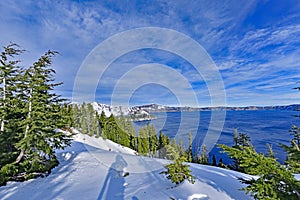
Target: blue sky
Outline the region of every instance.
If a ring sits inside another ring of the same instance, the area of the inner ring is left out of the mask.
[[[261,105],[278,105],[300,103],[300,94],[293,87],[299,86],[300,76],[300,1],[296,0],[265,0],[253,1],[249,0],[207,1],[167,1],[148,1],[144,0],[136,1],[127,0],[105,1],[14,1],[0,1],[1,18],[0,45],[5,47],[10,41],[17,43],[23,48],[29,51],[22,56],[23,66],[28,66],[49,49],[60,51],[61,55],[55,58],[54,67],[57,72],[56,79],[65,83],[57,89],[57,92],[71,99],[74,83],[79,69],[84,61],[97,46],[107,39],[121,32],[144,27],[159,27],[177,31],[188,36],[204,48],[215,64],[222,81],[226,95],[226,102],[221,105],[234,106]],[[112,103],[112,96],[117,96],[116,103],[132,105],[154,103],[169,105],[209,106],[218,105],[211,100],[212,93],[209,89],[205,77],[198,73],[190,62],[172,52],[167,52],[162,50],[146,48],[126,53],[113,61],[99,80],[99,84],[95,93],[96,100],[103,103]],[[197,101],[185,101],[193,98],[193,94]],[[112,45],[112,49],[118,46]]]

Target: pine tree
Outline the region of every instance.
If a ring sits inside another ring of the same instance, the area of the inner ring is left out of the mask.
[[[130,147],[130,137],[127,132],[123,131],[122,129],[118,128],[119,133],[120,137],[120,141],[119,139],[118,143],[126,147]]]
[[[240,162],[240,166],[244,168],[245,172],[252,175],[257,175],[259,178],[246,179],[240,178],[241,182],[248,185],[247,187],[242,189],[248,194],[248,193],[256,199],[286,199],[295,200],[300,198],[300,182],[295,179],[293,174],[284,166],[277,162],[275,158],[267,157],[262,154],[257,153],[253,147],[248,147],[246,146],[242,149],[235,148],[224,145],[218,145],[232,158],[238,158]]]
[[[184,162],[183,158],[179,157],[180,158],[175,159],[173,163],[164,166],[168,170],[166,171],[161,172],[162,174],[166,174],[166,177],[171,180],[171,182],[176,184],[177,185],[181,183],[185,180],[187,180],[192,183],[195,183],[194,178],[191,173],[191,170],[189,169],[189,165],[184,164],[183,162]]]
[[[292,172],[296,173],[300,173],[300,127],[295,125],[294,124],[291,128],[291,130],[289,131],[293,137],[290,143],[290,146],[285,145],[281,145],[286,151],[288,154],[287,160],[285,162],[287,166]],[[300,90],[300,87],[297,87],[293,89]],[[298,118],[300,118],[299,114],[295,116]],[[297,108],[296,111],[300,111],[300,108]]]
[[[70,104],[73,115],[73,125],[72,125],[75,129],[80,130],[80,106],[76,104],[72,104],[71,106]]]
[[[58,162],[54,154],[54,150],[58,148],[63,148],[70,143],[70,138],[64,133],[56,130],[67,127],[72,120],[66,117],[67,113],[66,107],[61,104],[65,101],[61,97],[53,92],[54,88],[59,85],[54,83],[53,74],[56,72],[50,68],[53,56],[56,52],[49,51],[29,68],[25,70],[21,70],[17,65],[20,61],[11,59],[24,51],[19,50],[17,44],[9,44],[1,54],[1,65],[0,72],[1,84],[0,97],[1,117],[0,121],[1,125],[0,132],[0,186],[9,180],[22,180],[30,178],[42,173],[49,172]]]
[[[116,121],[118,126],[118,131],[121,132],[123,142],[122,143],[123,145],[128,147],[137,151],[137,142],[136,131],[134,127],[130,117],[124,117],[122,114],[120,118],[115,118]]]
[[[91,104],[89,103],[87,103],[86,106],[86,115],[84,116],[87,124],[87,129],[86,133],[90,136],[94,136],[94,131],[93,126],[94,120],[93,120],[95,117],[95,112]]]
[[[97,113],[94,109],[91,103],[87,103],[84,108],[85,112],[85,115],[82,117],[84,121],[85,119],[86,128],[85,133],[86,133],[91,136],[94,136],[99,137],[100,135],[100,126]]]
[[[188,160],[186,161],[191,162],[193,161],[193,140],[192,135],[190,132],[188,136],[189,136],[189,145],[187,153],[188,156]]]
[[[159,136],[158,146],[159,152],[159,158],[165,158],[166,156],[166,147],[168,143],[168,142],[165,136],[163,135],[162,131],[160,131]]]
[[[143,155],[148,155],[149,151],[150,151],[150,147],[148,135],[147,130],[146,131],[145,127],[141,127],[143,128],[140,128],[139,133],[138,131],[137,146],[138,152]]]
[[[183,145],[183,141],[181,137],[179,140],[179,144],[177,146],[177,150],[180,156],[180,157],[184,157],[186,161],[187,159],[187,155],[186,157],[185,151]]]
[[[201,154],[198,160],[199,163],[202,164],[208,164],[208,157],[206,145],[202,145],[201,150]]]
[[[245,133],[239,133],[237,129],[234,129],[234,145],[232,147],[236,149],[243,150],[245,146],[246,147],[252,147],[251,140],[249,136]],[[237,171],[244,172],[243,168],[241,168],[239,162],[239,158],[233,158],[233,166],[231,166],[231,168]]]
[[[63,128],[61,129],[67,131],[72,132],[71,127],[74,127],[75,123],[74,125],[75,120],[74,115],[74,111],[72,105],[68,104],[69,103],[65,103],[61,106],[60,111],[60,113],[61,125],[58,126]]]
[[[151,127],[148,123],[147,127],[149,136],[150,150],[150,152],[152,156],[154,155],[155,157],[156,153],[156,152],[158,148],[158,141],[155,128],[154,125],[151,125]]]
[[[48,51],[25,72],[23,83],[24,88],[22,101],[25,102],[23,110],[23,114],[25,118],[21,125],[23,132],[19,134],[19,140],[16,145],[20,153],[15,162],[26,172],[26,176],[30,177],[30,173],[47,171],[57,164],[57,160],[53,150],[60,148],[64,148],[65,146],[70,144],[69,136],[62,132],[56,131],[57,128],[60,128],[62,120],[60,113],[60,105],[63,101],[60,96],[53,92],[55,86],[56,87],[62,83],[53,83],[54,79],[53,78],[54,70],[50,68],[52,63],[52,59],[56,52],[52,51]]]
[[[275,156],[275,154],[273,150],[271,145],[269,144],[267,144],[268,149],[268,153],[267,156],[272,158],[276,159]]]
[[[24,50],[20,50],[18,44],[11,44],[7,45],[1,53],[0,68],[0,125],[0,168],[6,164],[11,162],[15,159],[15,155],[17,154],[16,150],[13,144],[16,142],[16,137],[19,130],[17,122],[22,119],[20,115],[19,105],[19,101],[16,97],[19,92],[18,85],[20,81],[21,75],[21,70],[18,65],[20,61],[14,57],[18,56],[25,51]]]
[[[245,147],[247,147],[252,146],[250,136],[245,133],[239,133],[237,129],[234,129],[234,145],[232,146],[233,148],[242,149]]]
[[[176,140],[174,139],[172,139],[169,144],[165,146],[166,152],[166,158],[170,160],[175,160],[179,158],[180,156],[179,152],[178,151],[178,147],[176,143]]]
[[[135,143],[134,138],[136,134],[135,129],[130,118],[128,117],[124,117],[122,114],[120,118],[115,118],[115,120],[117,124],[117,128],[121,135],[121,141],[123,142],[119,143],[127,147],[134,149],[135,147]]]
[[[101,136],[103,139],[107,139],[107,118],[104,112],[105,111],[102,111],[100,116],[99,119],[100,126],[101,132]]]
[[[80,131],[85,134],[89,133],[88,132],[88,124],[86,119],[87,115],[86,103],[84,102],[83,102],[80,107],[80,119],[79,123],[80,125]]]
[[[217,163],[215,155],[213,155],[212,160],[212,166],[217,166]]]
[[[288,157],[286,161],[284,162],[287,164],[288,168],[292,170],[295,173],[300,173],[300,127],[293,125],[290,131],[292,133],[293,137],[293,138],[291,141],[291,142],[290,146],[285,145],[281,145],[287,152],[288,153]]]
[[[96,112],[95,112],[93,120],[93,126],[94,134],[96,138],[100,137],[101,133],[101,129],[100,124],[98,119],[99,119],[98,113]]]

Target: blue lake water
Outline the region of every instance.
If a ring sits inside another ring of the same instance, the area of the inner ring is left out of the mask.
[[[292,138],[292,135],[288,132],[293,124],[298,125],[300,124],[300,120],[294,117],[293,115],[300,114],[295,111],[285,110],[256,110],[254,111],[226,111],[225,116],[224,125],[221,131],[212,130],[212,133],[216,132],[216,134],[220,133],[220,137],[214,142],[218,144],[225,144],[231,146],[233,143],[233,133],[235,128],[240,132],[246,133],[251,137],[251,141],[257,151],[265,154],[268,150],[267,143],[271,145],[275,153],[275,155],[281,163],[285,161],[286,155],[285,151],[281,148],[279,144],[285,144],[289,145]],[[202,112],[178,112],[156,113],[152,113],[158,118],[149,123],[153,124],[158,133],[161,129],[164,134],[168,134],[172,138],[176,138],[177,142],[182,137],[184,146],[188,147],[188,132],[192,133],[194,137],[193,143],[194,151],[200,149],[205,137],[209,137],[207,130],[215,128],[209,126],[211,119],[212,111],[201,111]],[[220,149],[215,145],[210,145],[213,146],[209,154],[211,160],[212,154],[215,154],[218,161],[221,157],[225,163],[229,163],[230,161],[226,155],[220,152]],[[146,125],[148,122],[134,122],[137,127]],[[213,111],[214,112],[221,112],[219,111]]]

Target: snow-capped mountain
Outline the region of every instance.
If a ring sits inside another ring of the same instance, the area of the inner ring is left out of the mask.
[[[154,119],[154,115],[153,117],[149,112],[142,108],[138,107],[133,107],[119,106],[115,106],[94,102],[92,103],[91,103],[94,109],[99,115],[103,112],[108,117],[112,114],[115,116],[121,116],[121,115],[125,116],[129,116],[135,121],[149,120]]]
[[[95,102],[91,103],[94,109],[100,115],[103,111],[108,118],[112,113],[114,116],[129,115],[131,113],[131,109],[130,107],[120,106],[113,106],[105,104],[97,103],[98,102]]]

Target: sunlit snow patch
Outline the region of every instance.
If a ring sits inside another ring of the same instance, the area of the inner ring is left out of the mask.
[[[189,195],[188,200],[196,200],[201,199],[208,198],[208,196],[204,194],[194,194],[190,196]]]

